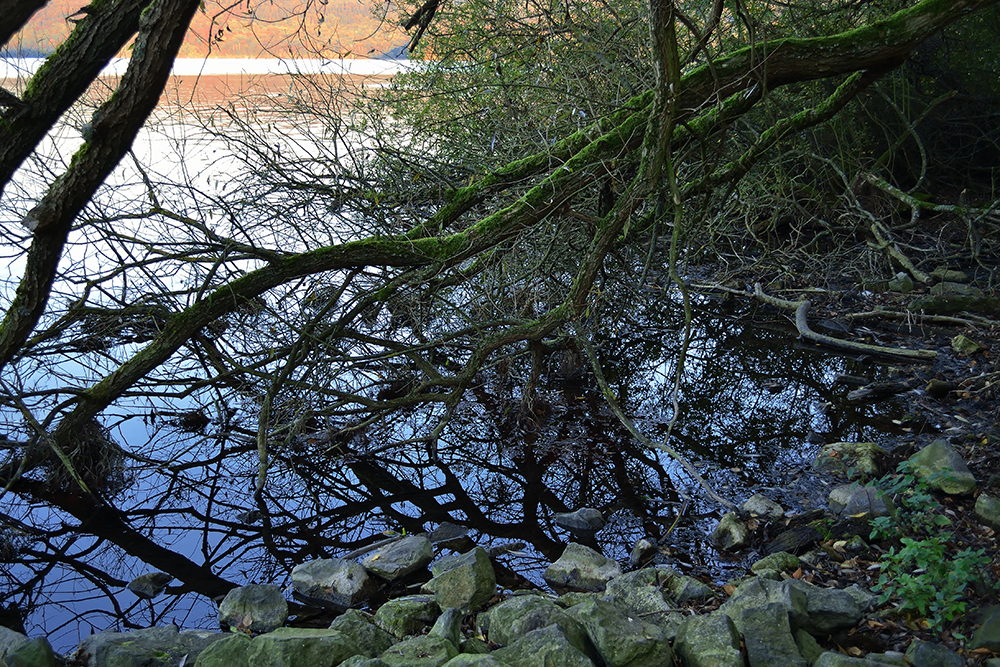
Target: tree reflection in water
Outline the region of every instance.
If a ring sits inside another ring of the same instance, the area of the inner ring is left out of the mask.
[[[173,622],[186,627],[213,627],[213,599],[246,582],[287,583],[291,567],[312,558],[338,556],[384,538],[384,530],[422,532],[446,521],[468,527],[475,542],[488,546],[517,540],[527,546],[499,558],[508,568],[527,577],[522,585],[537,585],[546,562],[557,558],[569,536],[553,524],[552,514],[590,505],[603,511],[609,522],[592,543],[606,554],[624,561],[638,537],[661,541],[672,563],[689,571],[722,576],[731,564],[714,553],[703,538],[718,507],[697,500],[698,492],[668,456],[639,447],[617,423],[571,346],[557,345],[546,352],[535,398],[527,407],[520,394],[529,370],[514,359],[494,367],[469,391],[433,445],[418,438],[439,423],[440,408],[422,406],[397,410],[366,423],[364,412],[303,419],[298,429],[268,443],[272,459],[259,500],[254,493],[259,466],[255,425],[232,407],[241,404],[235,389],[211,422],[157,408],[123,413],[108,435],[129,440],[123,473],[129,482],[105,503],[35,475],[12,484],[2,535],[4,624],[47,633],[65,648],[90,631]],[[871,406],[850,406],[830,384],[837,372],[878,374],[875,367],[806,350],[790,351],[791,335],[750,325],[739,313],[709,315],[711,304],[698,317],[680,395],[683,417],[674,433],[675,446],[698,463],[723,494],[739,502],[757,487],[782,485],[810,456],[806,435],[817,430],[826,441],[882,438],[890,422]],[[598,342],[604,368],[623,405],[647,434],[661,433],[671,413],[670,393],[682,323],[671,301],[648,298],[630,313],[616,313],[620,333]],[[153,569],[175,577],[165,594],[148,602],[123,589],[130,579]],[[807,486],[786,485],[776,498],[794,510],[814,502]],[[663,538],[683,498],[691,493],[697,501],[677,530]],[[828,403],[838,406],[831,416],[816,407]]]

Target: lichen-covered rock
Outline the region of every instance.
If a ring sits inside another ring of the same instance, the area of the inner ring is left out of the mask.
[[[549,566],[543,574],[544,580],[556,590],[605,591],[608,582],[615,577],[621,575],[621,566],[615,561],[607,558],[593,549],[577,543],[570,543],[556,562]]]
[[[981,346],[970,338],[961,333],[952,338],[951,343],[951,347],[956,353],[964,355],[971,355],[982,350]]]
[[[779,504],[771,500],[762,494],[758,493],[750,497],[742,504],[741,509],[745,512],[758,517],[765,517],[773,519],[778,519],[784,517],[784,508]]]
[[[931,486],[949,494],[969,494],[976,488],[976,481],[964,460],[946,441],[939,439],[934,441],[910,457],[909,461],[914,465],[913,470],[915,475],[922,479]]]
[[[435,622],[441,612],[440,606],[432,596],[418,595],[398,598],[388,601],[380,607],[374,616],[375,624],[398,639],[421,632]]]
[[[175,667],[186,655],[188,663],[195,664],[199,654],[213,643],[225,637],[222,633],[192,630],[180,632],[175,625],[150,628],[122,633],[107,631],[89,636],[81,642],[78,652],[79,657],[86,656],[87,667],[94,667],[140,665],[144,667]]]
[[[292,583],[296,591],[303,595],[331,602],[342,607],[356,606],[373,595],[376,589],[375,585],[365,568],[352,561],[341,559],[317,559],[296,566],[291,573]]]
[[[801,628],[816,636],[821,636],[840,630],[852,628],[860,621],[863,615],[863,609],[855,594],[845,590],[821,588],[800,580],[792,579],[782,582],[782,586],[791,591],[799,591],[805,596],[806,602],[805,616],[794,619],[797,628]]]
[[[361,655],[373,658],[385,651],[396,641],[395,637],[375,624],[372,616],[362,611],[351,609],[336,618],[330,625],[330,629],[336,630],[348,636]]]
[[[29,642],[29,638],[25,635],[0,625],[0,658],[15,650],[22,645]]]
[[[729,599],[720,607],[719,612],[728,615],[740,632],[744,633],[742,612],[747,609],[765,607],[772,603],[779,603],[788,615],[792,628],[800,628],[799,622],[804,619],[807,613],[807,600],[804,592],[797,589],[790,589],[786,583],[757,577],[753,577],[740,584]]]
[[[142,599],[152,599],[163,593],[168,583],[174,579],[174,576],[161,572],[149,572],[135,578],[126,585],[126,588],[137,596]]]
[[[618,605],[603,600],[591,599],[568,609],[567,613],[582,625],[606,667],[658,667],[672,664],[673,656],[669,641],[661,628],[644,621],[636,615],[630,615]]]
[[[686,667],[743,667],[744,663],[740,650],[740,635],[730,616],[716,612],[705,615],[689,617],[679,631],[674,644],[674,649]]]
[[[284,625],[288,615],[288,605],[279,586],[271,585],[250,584],[230,590],[219,607],[219,618],[220,626],[226,629],[233,628],[254,633],[266,633]]]
[[[431,542],[427,537],[420,535],[410,535],[375,550],[362,560],[361,565],[370,572],[390,581],[394,581],[426,567],[433,558],[433,551]]]
[[[976,500],[975,509],[976,515],[986,524],[996,529],[1000,529],[1000,500],[983,492]]]
[[[677,631],[686,618],[676,610],[677,603],[662,586],[660,568],[646,568],[638,571],[626,573],[610,581],[607,590],[607,597],[623,608],[660,627],[671,641],[675,638]]]
[[[409,639],[394,645],[380,655],[379,659],[389,667],[440,667],[458,655],[458,649],[448,640],[438,636],[428,635]]]
[[[842,654],[827,651],[821,654],[812,667],[875,667],[874,664],[862,658],[857,658]]]
[[[350,637],[338,630],[307,628],[292,628],[282,627],[273,632],[256,637],[251,643],[248,656],[249,664],[255,667],[334,667],[351,657],[359,654]]]
[[[359,655],[357,656],[353,656],[341,663],[339,667],[389,667],[383,661],[377,658],[367,658]]]
[[[796,570],[800,565],[800,561],[797,556],[781,551],[769,555],[755,562],[751,567],[751,572],[758,573],[763,570],[792,571]]]
[[[484,654],[470,654],[464,653],[457,656],[445,664],[444,667],[508,667],[498,661],[493,656]]]
[[[521,667],[593,667],[594,662],[569,641],[556,625],[550,625],[526,633],[508,646],[497,650],[492,654],[497,660],[507,665]]]
[[[894,516],[895,508],[889,496],[881,490],[870,486],[852,485],[843,506],[835,509],[835,505],[832,499],[833,491],[831,494],[830,509],[840,517],[866,521],[883,516]]]
[[[520,595],[511,598],[497,605],[478,617],[479,630],[491,641],[503,645],[509,645],[532,631],[554,625],[570,644],[582,653],[589,654],[594,651],[582,626],[551,599],[538,595]]]
[[[200,653],[194,663],[195,667],[249,667],[249,655],[251,640],[250,636],[241,632],[228,634],[223,638],[213,643]]]
[[[21,645],[4,657],[0,662],[5,667],[56,667],[61,664],[47,639],[43,637],[37,637]]]
[[[817,469],[846,475],[850,479],[870,479],[880,476],[880,465],[887,455],[886,451],[874,443],[868,442],[862,443],[836,442],[825,445],[818,454],[814,464]]]
[[[969,650],[982,649],[986,649],[995,652],[1000,652],[1000,607],[993,607],[983,611],[981,627],[976,630],[969,645]]]
[[[738,519],[735,513],[730,512],[725,515],[709,537],[716,547],[723,551],[738,551],[749,545],[750,532],[746,525]]]
[[[634,567],[638,567],[653,559],[659,550],[656,544],[644,538],[637,541],[630,554],[630,564]]]
[[[966,661],[958,654],[943,646],[918,640],[913,640],[906,650],[905,657],[910,665],[914,667],[964,667]]]
[[[792,634],[787,611],[781,603],[770,603],[764,606],[745,609],[741,612],[744,639],[750,664],[754,667],[808,667],[808,663],[801,655]]]
[[[469,611],[476,611],[496,594],[496,578],[492,563],[486,551],[479,546],[466,553],[442,558],[431,567],[434,575],[431,585],[436,600],[441,608],[457,608]]]
[[[606,525],[605,519],[599,510],[585,507],[569,513],[557,513],[553,514],[553,520],[556,525],[569,531],[574,535],[581,537],[592,537]]]

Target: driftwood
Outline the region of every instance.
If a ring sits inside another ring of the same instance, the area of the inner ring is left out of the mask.
[[[834,348],[858,353],[888,356],[917,361],[930,361],[936,357],[936,352],[929,350],[913,350],[902,348],[892,348],[867,344],[853,341],[846,341],[814,332],[809,326],[807,316],[812,303],[808,300],[790,301],[767,295],[758,282],[754,289],[754,296],[763,303],[795,312],[795,325],[801,339]]]

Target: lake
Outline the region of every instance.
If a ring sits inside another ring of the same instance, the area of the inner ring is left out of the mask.
[[[253,582],[287,585],[292,567],[311,558],[339,556],[391,534],[422,532],[446,522],[464,525],[483,547],[509,545],[500,561],[512,574],[505,586],[542,587],[541,571],[569,539],[552,515],[586,506],[602,509],[609,521],[593,544],[622,563],[639,537],[659,542],[662,560],[687,573],[722,580],[745,563],[715,552],[705,537],[721,514],[668,455],[639,446],[615,420],[568,336],[558,338],[538,378],[538,399],[525,411],[521,386],[531,372],[523,356],[513,352],[470,388],[431,447],[421,439],[444,416],[440,404],[428,403],[368,421],[366,411],[339,402],[348,393],[388,397],[409,368],[393,354],[393,344],[417,335],[410,315],[426,306],[402,300],[360,317],[351,338],[327,340],[297,334],[329,326],[364,298],[367,276],[333,272],[273,290],[203,333],[102,414],[90,432],[81,434],[80,449],[95,446],[86,473],[107,501],[95,504],[51,467],[33,472],[0,498],[1,623],[50,637],[60,651],[92,632],[175,623],[183,628],[217,628],[215,601],[231,586]],[[201,301],[212,288],[266,263],[255,248],[308,249],[351,237],[359,214],[338,209],[337,187],[353,187],[358,174],[329,170],[345,154],[366,149],[362,135],[337,128],[350,106],[320,107],[334,78],[375,86],[404,64],[369,61],[288,64],[200,61],[179,63],[162,105],[119,170],[80,221],[53,297],[63,308],[85,295],[93,311],[4,371],[1,379],[39,421],[58,420],[63,403],[142,349],[173,310]],[[854,440],[888,442],[906,428],[892,404],[850,404],[834,379],[840,372],[880,379],[889,370],[872,359],[852,359],[798,346],[788,326],[752,324],[749,309],[699,296],[687,364],[678,369],[684,314],[664,274],[653,271],[641,289],[610,283],[603,311],[592,316],[614,324],[594,333],[603,365],[624,409],[650,438],[663,438],[673,412],[673,377],[680,371],[680,419],[671,439],[723,496],[739,501],[759,490],[796,512],[823,501],[826,488],[808,472],[819,442]],[[37,172],[71,159],[90,109],[74,109],[3,201],[1,219],[13,223],[41,192]],[[458,329],[479,305],[458,288],[428,311],[420,326],[437,336]],[[254,497],[259,468],[257,420],[273,380],[287,370],[287,381],[267,404],[285,427],[267,434],[271,462],[264,494]],[[133,578],[156,569],[175,577],[163,596],[142,601],[124,587]],[[8,451],[16,459],[31,431],[22,411],[9,399],[4,410]],[[313,191],[277,187],[293,169],[296,180],[314,183]],[[300,366],[274,361],[294,347],[308,352]],[[12,260],[2,286],[8,301],[21,265]],[[642,259],[624,257],[614,270],[638,276]],[[26,242],[13,230],[5,238],[9,258]]]

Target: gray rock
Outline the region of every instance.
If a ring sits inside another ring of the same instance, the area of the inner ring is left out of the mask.
[[[800,655],[811,665],[815,662],[824,651],[812,635],[801,629],[795,631],[793,636]]]
[[[60,664],[48,640],[43,637],[38,637],[28,641],[9,653],[0,661],[0,665],[7,667],[56,667]]]
[[[638,567],[650,561],[659,551],[657,545],[647,539],[644,538],[637,541],[630,555],[630,564],[634,567]]]
[[[995,529],[1000,529],[1000,500],[983,492],[976,500],[975,509],[976,515],[985,523]]]
[[[821,654],[812,667],[873,667],[873,664],[862,658],[857,658],[833,652],[825,652]]]
[[[895,512],[894,506],[888,495],[879,489],[867,486],[858,486],[850,495],[843,509],[837,514],[841,517],[862,520],[869,520],[883,516],[894,516]]]
[[[163,593],[168,583],[174,579],[174,576],[161,572],[151,572],[139,576],[135,578],[127,584],[126,588],[142,599],[152,599]]]
[[[377,588],[365,568],[355,562],[341,559],[318,559],[297,565],[291,575],[293,585],[296,591],[303,595],[331,602],[342,607],[356,606],[373,595]]]
[[[477,547],[466,553],[442,558],[431,567],[435,578],[430,583],[437,601],[441,608],[457,608],[469,611],[476,611],[496,594],[496,578],[492,563],[484,549]]]
[[[850,479],[869,479],[880,476],[880,463],[888,455],[885,450],[871,442],[862,443],[836,442],[825,445],[818,454],[813,466],[819,470],[846,475]]]
[[[525,633],[509,646],[494,651],[492,655],[499,661],[507,665],[521,667],[593,667],[594,662],[569,641],[554,624]]]
[[[903,653],[896,651],[888,651],[884,653],[869,653],[866,657],[868,663],[880,666],[891,667],[912,667],[911,663],[908,661]]]
[[[219,625],[225,629],[236,628],[254,633],[266,633],[284,625],[288,615],[288,605],[279,586],[251,584],[230,590],[219,607]]]
[[[223,638],[213,643],[200,653],[194,663],[195,667],[248,667],[251,639],[249,635],[241,632],[228,634]],[[192,664],[190,659],[187,664]]]
[[[821,588],[800,580],[791,579],[780,584],[788,590],[800,592],[806,598],[806,613],[804,618],[798,617],[793,619],[797,628],[803,629],[816,636],[826,635],[839,630],[853,628],[863,617],[862,608],[853,594],[844,590]]]
[[[248,656],[249,664],[255,667],[334,667],[360,652],[351,643],[351,638],[338,630],[307,628],[293,628],[281,627],[273,632],[256,637],[251,643]]]
[[[473,654],[464,653],[457,656],[447,663],[446,662],[444,667],[507,667],[490,655],[480,654],[473,655]]]
[[[905,653],[906,658],[913,667],[963,667],[965,663],[964,659],[958,654],[943,646],[917,640],[913,640],[910,644]]]
[[[380,607],[374,616],[375,624],[395,637],[400,639],[406,636],[416,634],[434,623],[442,611],[433,597],[422,595],[397,598],[389,601]]]
[[[458,608],[450,608],[443,611],[428,634],[430,636],[438,636],[448,640],[457,648],[461,646],[462,638],[461,627],[464,615]]]
[[[22,634],[0,625],[0,658],[1,658],[20,647],[20,646],[29,642],[29,638]]]
[[[956,353],[964,355],[972,355],[983,349],[978,343],[963,334],[957,334],[951,341],[951,347]]]
[[[601,512],[597,509],[584,507],[569,513],[557,513],[553,514],[553,520],[556,525],[569,531],[574,535],[581,537],[592,537],[605,526],[606,522]]]
[[[569,609],[567,613],[581,624],[606,667],[656,667],[673,664],[673,654],[668,640],[662,629],[635,616],[631,616],[619,606],[607,601],[591,599]]]
[[[750,667],[809,667],[807,662],[800,653],[792,634],[787,611],[781,603],[770,603],[765,606],[745,609],[741,612],[743,632]]]
[[[371,615],[359,610],[351,609],[336,618],[330,625],[330,629],[336,630],[348,636],[361,655],[373,658],[387,650],[397,640],[394,636],[376,625]]]
[[[705,615],[689,617],[678,633],[674,645],[674,649],[686,667],[743,667],[744,663],[740,650],[740,638],[736,627],[729,616],[716,612]]]
[[[800,565],[800,561],[797,556],[781,551],[769,555],[755,562],[751,567],[751,572],[758,573],[763,570],[792,571],[796,570]]]
[[[728,615],[742,634],[744,630],[742,612],[747,609],[764,607],[771,603],[780,603],[789,617],[792,629],[798,629],[806,618],[808,603],[805,592],[787,587],[787,583],[757,577],[753,577],[741,583],[729,599],[720,607],[719,612]]]
[[[560,634],[581,653],[587,655],[594,654],[594,650],[582,626],[551,599],[537,595],[522,595],[513,597],[492,608],[484,614],[480,614],[477,620],[480,632],[492,642],[503,645],[510,645],[520,638],[534,631],[554,625]]]
[[[756,517],[764,517],[774,519],[781,519],[784,515],[784,508],[779,504],[771,500],[762,494],[757,493],[746,500],[741,507],[742,510]]]
[[[841,515],[851,497],[862,485],[856,482],[836,486],[829,492],[828,499],[828,508],[834,514]]]
[[[175,625],[150,628],[123,633],[105,631],[85,638],[80,644],[78,655],[86,657],[86,666],[93,667],[140,665],[144,667],[175,667],[186,656],[187,663],[194,665],[200,653],[213,643],[225,637],[222,633],[188,630],[180,633]]]
[[[975,479],[962,458],[946,441],[939,439],[934,441],[910,457],[909,461],[914,465],[914,474],[932,486],[950,494],[964,494],[971,493],[976,487]]]
[[[931,277],[940,282],[963,283],[967,283],[971,280],[967,274],[959,270],[950,269],[946,266],[940,266],[929,273]]]
[[[367,658],[359,655],[357,656],[353,656],[341,663],[339,667],[388,667],[383,661],[377,658]]]
[[[544,580],[555,589],[562,590],[603,591],[611,579],[621,574],[621,568],[617,562],[609,559],[591,548],[575,543],[569,543],[558,560],[547,568],[543,574]]]
[[[671,641],[675,638],[677,631],[686,618],[675,609],[677,605],[660,584],[659,568],[648,568],[641,570],[624,574],[610,581],[607,588],[608,596],[618,605],[662,629]]]
[[[710,536],[711,541],[722,551],[738,551],[749,545],[750,532],[746,525],[739,520],[735,513],[730,512],[725,515]]]
[[[667,567],[655,567],[657,584],[668,593],[676,604],[681,604],[688,601],[705,599],[714,595],[711,587],[699,580]]]
[[[941,282],[934,285],[929,289],[929,293],[933,295],[947,295],[970,296],[982,296],[983,292],[980,288],[970,285],[963,284],[956,282]]]
[[[394,581],[426,567],[433,558],[433,550],[431,542],[427,537],[420,535],[410,535],[373,551],[361,561],[361,565],[370,572],[390,581]]]
[[[458,655],[458,650],[449,640],[433,634],[409,639],[393,645],[378,658],[389,667],[439,667],[447,663]]]
[[[982,618],[982,626],[976,630],[968,647],[971,650],[983,648],[995,652],[1000,652],[1000,607],[992,607],[984,611]]]

